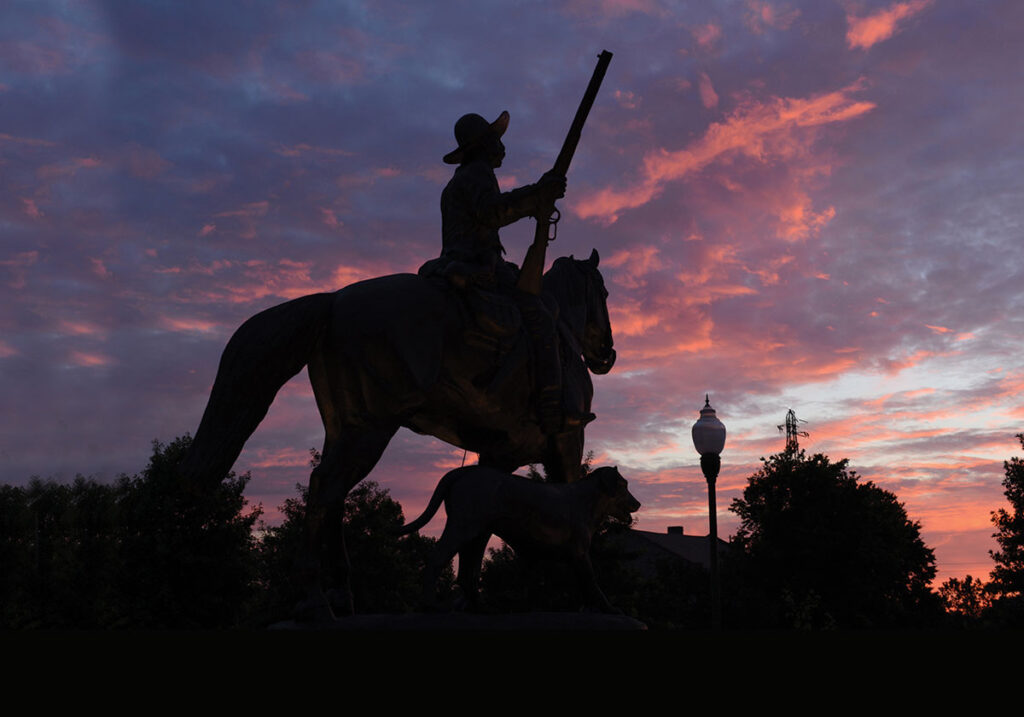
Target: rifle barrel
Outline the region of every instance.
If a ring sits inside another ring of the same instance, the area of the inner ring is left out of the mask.
[[[598,57],[598,62],[586,91],[577,111],[564,143],[553,168],[556,173],[564,176],[567,172],[580,138],[582,130],[600,87],[612,57],[612,53],[605,50]]]

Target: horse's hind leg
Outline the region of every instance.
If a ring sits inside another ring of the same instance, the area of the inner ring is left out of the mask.
[[[333,617],[331,608],[336,607],[344,613],[352,614],[353,608],[349,579],[349,562],[344,543],[343,521],[344,503],[349,491],[373,469],[398,427],[349,426],[337,431],[330,431],[324,447],[320,464],[312,471],[307,501],[307,518],[303,577],[306,584],[307,600],[300,608],[308,619],[319,620]],[[335,598],[330,606],[322,589],[323,570],[327,568],[340,591],[331,591]]]
[[[300,561],[300,575],[307,597],[297,610],[301,619],[316,621],[333,618],[332,607],[323,591],[324,568],[331,570],[335,585],[341,586],[342,590],[333,592],[338,610],[351,615],[353,608],[349,579],[349,562],[344,543],[343,522],[345,500],[351,488],[368,475],[380,458],[398,426],[371,422],[360,423],[344,422],[342,416],[352,416],[351,405],[363,399],[347,391],[345,377],[339,369],[340,364],[329,345],[325,345],[311,356],[308,366],[309,377],[325,429],[325,441],[320,463],[311,474],[308,494],[304,551]]]

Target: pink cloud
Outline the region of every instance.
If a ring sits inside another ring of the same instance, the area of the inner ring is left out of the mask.
[[[69,359],[72,364],[83,367],[98,367],[110,365],[114,362],[110,357],[99,353],[93,353],[75,350],[70,353]]]
[[[510,191],[519,186],[519,181],[516,175],[507,173],[497,177],[501,191]]]
[[[23,205],[23,210],[25,214],[33,218],[40,218],[45,215],[38,207],[33,199],[29,198],[19,198]]]
[[[239,209],[221,212],[214,215],[216,217],[257,217],[264,216],[267,212],[269,205],[267,200],[249,203]]]
[[[572,13],[586,17],[597,16],[602,19],[618,18],[631,13],[638,13],[656,16],[664,15],[665,11],[656,0],[570,0],[567,9]]]
[[[609,309],[616,336],[632,336],[643,335],[660,323],[661,319],[657,314],[647,310],[638,302],[627,299],[619,301]]]
[[[747,0],[747,12],[744,18],[745,24],[755,34],[762,34],[766,26],[781,30],[787,30],[800,15],[800,9],[792,8],[787,4],[775,4],[760,0]]]
[[[273,151],[283,156],[296,157],[308,154],[330,157],[343,156],[352,156],[352,152],[346,150],[328,147],[300,143],[293,145],[282,145]]]
[[[623,107],[627,109],[636,109],[639,103],[637,96],[631,91],[616,90],[613,95],[618,103]]]
[[[56,145],[52,141],[33,138],[20,137],[4,133],[0,133],[0,140],[10,142],[32,146],[44,146],[51,147]]]
[[[239,236],[246,239],[252,239],[257,236],[256,225],[256,219],[266,215],[269,208],[269,201],[265,200],[246,204],[238,209],[221,212],[213,215],[216,218],[238,218],[240,226]]]
[[[287,467],[305,469],[309,468],[310,455],[308,450],[304,450],[289,448],[279,449],[260,449],[255,451],[255,455],[250,465],[254,468]]]
[[[111,277],[112,273],[107,268],[102,260],[97,258],[90,258],[90,263],[92,268],[92,272],[101,279],[107,279]]]
[[[153,179],[172,166],[170,162],[162,158],[159,153],[152,149],[143,147],[137,143],[133,143],[126,150],[125,164],[132,175],[139,178],[148,179]]]
[[[722,36],[722,30],[720,25],[714,22],[709,23],[692,28],[691,31],[698,46],[701,50],[708,51],[712,50]]]
[[[614,274],[614,281],[629,288],[637,288],[645,284],[643,277],[650,272],[660,270],[664,265],[659,256],[659,251],[657,247],[649,245],[642,245],[620,250],[602,263],[610,267],[624,269]]]
[[[281,260],[274,262],[251,260],[244,262],[216,261],[206,265],[193,262],[187,268],[175,267],[160,269],[157,273],[192,274],[217,277],[215,282],[206,283],[203,290],[187,290],[176,296],[176,300],[192,304],[245,304],[263,301],[268,298],[284,300],[324,291],[334,291],[352,283],[394,272],[393,264],[376,261],[357,266],[343,264],[325,275],[314,261]],[[205,326],[192,319],[178,321],[165,318],[162,325],[169,330],[200,331],[212,330],[214,326]],[[416,267],[406,267],[412,271]]]
[[[929,6],[933,0],[909,0],[905,2],[899,2],[889,7],[862,17],[857,17],[851,13],[847,14],[848,31],[846,36],[848,47],[866,49],[891,37],[897,30],[897,26],[903,21],[917,14]]]
[[[91,169],[99,167],[103,164],[100,159],[93,157],[78,157],[59,164],[45,165],[37,169],[37,175],[43,179],[52,179],[65,176],[73,176],[79,169]]]
[[[77,336],[91,336],[99,338],[104,338],[107,334],[105,330],[95,324],[85,321],[79,321],[61,320],[58,325],[58,330],[63,334]]]
[[[329,290],[338,289],[348,285],[354,283],[386,274],[392,272],[379,264],[373,264],[361,266],[340,265],[334,271],[328,285],[334,289],[325,288],[320,290]]]
[[[780,224],[776,234],[781,238],[790,242],[804,239],[816,233],[835,216],[835,207],[829,207],[823,211],[817,213],[812,210],[810,197],[803,193],[799,193],[789,202],[776,208],[775,212]]]
[[[64,53],[52,48],[44,47],[39,44],[23,40],[0,41],[0,55],[8,66],[18,72],[33,75],[50,75],[68,71],[68,58]]]
[[[319,209],[322,221],[325,225],[332,228],[337,228],[343,224],[338,219],[333,209],[321,207]]]
[[[358,57],[327,50],[312,50],[298,53],[296,57],[296,64],[312,79],[318,82],[329,84],[342,85],[352,84],[363,79],[366,73],[366,68],[364,64]]]
[[[184,318],[165,316],[160,316],[157,320],[158,325],[162,328],[169,331],[187,333],[197,333],[201,334],[214,333],[218,331],[222,328],[222,324],[215,322],[192,317]]]
[[[861,116],[875,108],[875,103],[854,100],[851,95],[863,87],[863,82],[857,82],[839,90],[806,98],[772,98],[763,102],[748,102],[741,105],[723,121],[711,124],[704,135],[684,149],[676,151],[660,149],[648,153],[644,158],[640,177],[622,188],[606,188],[583,198],[572,208],[582,218],[595,218],[608,223],[614,223],[623,211],[642,206],[659,196],[667,183],[678,180],[703,169],[723,158],[741,156],[760,162],[766,162],[790,156],[813,141],[815,128],[831,123],[842,122]]]
[[[698,77],[698,86],[701,99],[703,106],[707,109],[712,109],[718,106],[719,97],[715,90],[709,77],[706,72],[701,72]]]
[[[20,289],[25,287],[27,283],[27,268],[31,266],[37,262],[39,258],[39,252],[35,250],[16,254],[9,259],[0,261],[0,267],[7,267],[10,269],[12,278],[8,286],[14,289]]]
[[[893,374],[898,373],[908,368],[916,366],[929,359],[939,355],[935,352],[924,350],[919,350],[901,358],[884,358],[880,360],[881,367],[888,373]]]
[[[772,258],[762,262],[760,266],[750,266],[744,265],[743,269],[748,273],[758,277],[763,286],[774,286],[780,284],[780,271],[795,260],[794,256],[790,254],[784,254]]]

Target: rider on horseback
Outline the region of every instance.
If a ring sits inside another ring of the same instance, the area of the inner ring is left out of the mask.
[[[592,414],[581,416],[563,409],[561,370],[554,317],[542,298],[515,288],[519,277],[519,267],[503,258],[505,251],[499,239],[498,229],[526,217],[540,216],[544,208],[565,195],[566,178],[548,171],[538,183],[501,193],[494,171],[502,165],[506,150],[500,138],[508,127],[509,113],[505,110],[493,123],[476,114],[466,114],[457,121],[454,130],[458,147],[443,157],[444,163],[460,165],[442,193],[442,252],[439,258],[426,263],[419,272],[423,276],[442,276],[458,288],[470,291],[490,291],[513,297],[523,316],[534,347],[534,363],[538,394],[538,415],[543,432],[553,434],[576,427],[592,419]],[[537,275],[534,283],[539,286],[540,279]]]

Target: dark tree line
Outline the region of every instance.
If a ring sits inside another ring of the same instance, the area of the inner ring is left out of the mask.
[[[1004,463],[1004,478],[1002,483],[1009,508],[999,508],[991,513],[991,519],[996,531],[993,535],[1000,548],[989,553],[994,563],[988,584],[967,574],[964,579],[950,578],[939,589],[948,610],[962,626],[995,628],[1024,626],[1024,459],[1013,457]],[[1024,448],[1024,434],[1017,434],[1016,438]]]
[[[391,498],[388,491],[373,481],[363,480],[348,494],[344,512],[344,524],[346,548],[351,563],[350,582],[356,613],[401,613],[416,610],[422,593],[420,578],[435,540],[418,534],[396,537],[396,530],[405,523],[401,505]],[[258,547],[259,577],[256,623],[267,624],[288,619],[296,603],[304,597],[293,577],[293,563],[302,548],[306,509],[306,487],[297,484],[297,497],[286,500],[282,508],[285,520],[276,528],[264,528]],[[315,466],[321,456],[312,450],[311,466]],[[450,584],[454,577],[449,570],[442,578]]]
[[[298,598],[292,566],[302,543],[305,508],[304,489],[283,504],[284,523],[274,528],[261,523],[262,507],[249,505],[243,494],[250,476],[230,474],[213,492],[196,493],[181,483],[174,468],[190,444],[187,435],[168,444],[154,443],[151,459],[143,472],[106,484],[80,477],[68,485],[34,479],[26,487],[0,486],[0,628],[200,628],[257,627],[288,618]],[[825,456],[786,452],[767,458],[732,507],[742,522],[723,561],[723,602],[727,626],[819,629],[916,626],[1024,625],[1024,461],[1016,457],[1005,463],[1008,507],[992,513],[999,549],[991,553],[995,566],[988,584],[971,577],[949,580],[935,593],[928,587],[935,573],[934,557],[895,495],[859,478],[844,459],[834,463]],[[377,484],[365,480],[350,493],[345,516],[346,540],[352,564],[351,582],[357,613],[417,611],[422,567],[435,541],[418,535],[395,537],[394,530],[404,522],[400,506]],[[705,629],[709,621],[708,573],[700,566],[669,558],[642,572],[622,539],[630,525],[609,521],[594,540],[592,558],[600,585],[615,605],[654,628]],[[495,611],[575,609],[579,598],[572,572],[559,562],[524,564],[506,547],[489,554],[481,581],[481,599]]]
[[[0,603],[0,620],[5,627],[88,628],[202,628],[238,625],[250,595],[248,588],[256,567],[253,530],[261,508],[249,506],[242,493],[250,476],[231,474],[211,492],[198,493],[184,488],[174,468],[189,446],[188,436],[164,445],[154,441],[152,457],[143,472],[105,485],[79,476],[70,486],[33,479],[27,487],[0,486]]]
[[[27,487],[0,486],[0,628],[63,628],[188,629],[256,627],[289,618],[296,599],[292,563],[301,545],[305,510],[305,493],[284,503],[285,523],[272,529],[259,522],[262,507],[249,505],[243,493],[250,476],[230,474],[212,491],[194,491],[182,483],[175,468],[191,442],[187,435],[166,445],[154,441],[150,462],[141,473],[105,484],[79,476],[71,485],[33,479]],[[403,522],[400,506],[374,482],[365,481],[352,492],[346,508],[348,547],[354,564],[353,591],[357,609],[363,612],[412,610],[419,595],[418,571],[433,540],[416,536],[395,539],[390,532]]]
[[[752,476],[742,498],[734,500],[731,508],[742,520],[734,540],[728,587],[732,592],[728,603],[734,626],[820,629],[833,628],[880,628],[934,625],[941,621],[941,602],[928,586],[936,572],[934,554],[920,539],[920,524],[909,519],[897,496],[869,482],[862,482],[845,459],[833,463],[823,454],[808,456],[802,451],[786,451],[762,460],[763,468]]]

